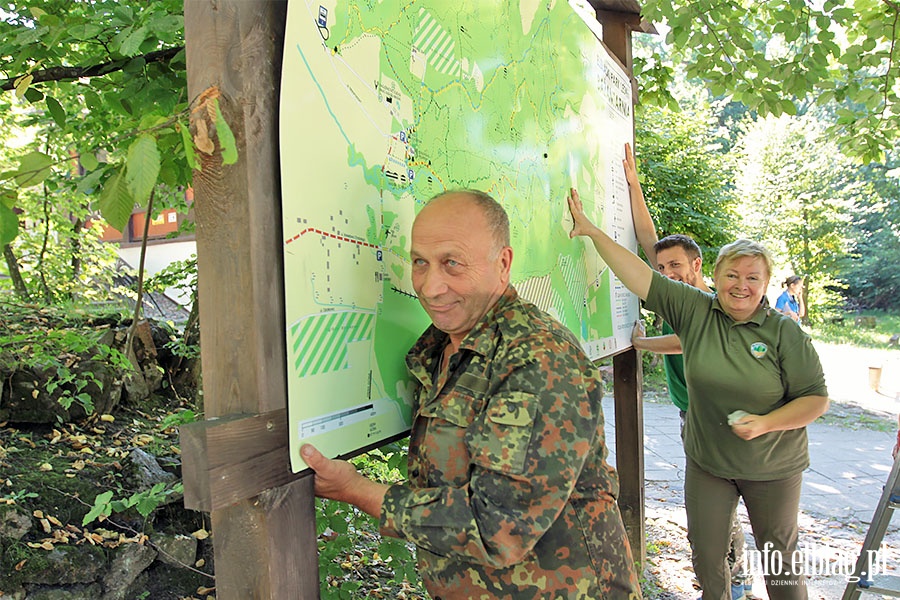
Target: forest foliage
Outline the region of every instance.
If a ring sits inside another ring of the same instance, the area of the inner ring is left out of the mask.
[[[827,1],[817,5],[794,1],[724,3],[643,1],[643,17],[657,25],[663,35],[635,35],[635,67],[639,90],[636,145],[648,203],[662,233],[688,232],[711,252],[736,235],[756,236],[775,248],[784,269],[813,278],[813,304],[897,309],[900,277],[886,267],[900,257],[896,205],[898,166],[893,141],[897,136],[897,4],[872,0]],[[170,0],[139,4],[108,0],[86,2],[31,0],[7,4],[0,16],[0,133],[7,141],[0,153],[0,241],[6,266],[1,285],[11,287],[20,298],[50,303],[70,300],[111,281],[115,256],[98,239],[98,221],[121,229],[136,206],[153,215],[168,207],[187,212],[185,190],[206,156],[216,153],[225,163],[237,160],[234,138],[221,116],[215,90],[201,98],[187,98],[182,1]],[[778,137],[782,149],[766,148],[758,133],[766,128],[795,137]]]

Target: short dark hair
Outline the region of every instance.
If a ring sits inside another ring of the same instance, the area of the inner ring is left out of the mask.
[[[802,280],[801,276],[796,275],[792,275],[788,277],[787,278],[783,284],[783,287],[788,287]]]
[[[429,202],[441,197],[453,194],[464,194],[470,197],[473,201],[482,211],[496,243],[499,249],[510,246],[510,228],[508,215],[502,205],[488,194],[479,190],[463,188],[444,191],[431,198]]]
[[[654,251],[658,253],[659,251],[674,247],[681,247],[692,261],[697,258],[702,258],[702,253],[698,244],[689,236],[681,234],[672,234],[657,241],[654,245]]]

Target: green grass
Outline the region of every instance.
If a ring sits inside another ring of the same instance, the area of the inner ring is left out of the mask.
[[[814,324],[811,329],[811,334],[814,339],[827,343],[838,344],[848,344],[860,347],[884,349],[891,348],[890,343],[891,337],[900,333],[900,315],[875,311],[865,311],[860,313],[839,313],[828,316],[820,323]]]

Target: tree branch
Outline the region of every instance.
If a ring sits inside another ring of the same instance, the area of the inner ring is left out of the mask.
[[[885,76],[884,94],[883,97],[884,106],[880,112],[880,119],[884,119],[890,105],[891,73],[894,57],[894,53],[897,37],[897,32],[898,18],[900,18],[900,7],[889,0],[885,0],[886,4],[893,9],[895,13],[892,25],[892,33],[889,53],[888,56],[888,64]]]
[[[96,65],[76,67],[52,67],[31,73],[33,79],[32,83],[37,83],[49,81],[73,80],[85,77],[93,77],[100,76],[123,69],[126,64],[136,57],[129,57]],[[148,53],[142,56],[147,63],[168,61],[184,49],[184,45]],[[17,76],[1,81],[0,90],[12,90],[15,86],[15,81],[21,76]]]

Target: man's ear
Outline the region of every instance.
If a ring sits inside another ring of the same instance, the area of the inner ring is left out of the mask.
[[[501,271],[501,275],[508,284],[510,274],[513,255],[513,249],[509,246],[502,248],[497,259],[499,267]]]
[[[693,260],[693,269],[696,273],[701,274],[702,274],[702,257],[698,257]]]

